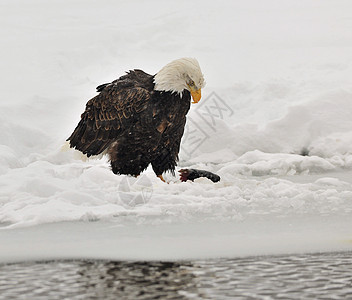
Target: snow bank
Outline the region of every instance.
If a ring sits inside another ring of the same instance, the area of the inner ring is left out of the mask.
[[[219,151],[226,145],[226,149],[232,151],[234,155],[241,155],[249,151],[258,150],[271,153],[292,153],[304,155],[318,155],[325,158],[331,157],[338,153],[349,157],[351,150],[350,144],[351,134],[351,128],[350,113],[352,109],[352,92],[345,90],[333,90],[325,93],[303,104],[289,106],[283,116],[274,120],[270,120],[263,125],[254,123],[252,118],[247,115],[248,121],[230,125],[235,119],[226,120],[226,116],[220,115],[214,110],[209,117],[209,107],[215,107],[216,103],[211,97],[205,100],[204,108],[196,109],[191,114],[191,124],[196,122],[198,135],[205,131],[203,141],[197,149],[201,153]],[[338,135],[339,138],[326,144],[322,141],[327,138],[331,139],[330,135]],[[224,114],[233,112],[237,109],[223,106],[219,109],[226,110]],[[318,145],[322,143],[326,145],[325,149]],[[186,140],[185,142],[192,143],[192,139]],[[218,103],[224,100],[219,97]],[[234,101],[225,103],[232,105]],[[192,148],[191,144],[186,147]]]
[[[236,225],[246,224],[255,232],[257,219],[267,216],[275,226],[275,220],[304,219],[307,225],[312,216],[337,219],[350,215],[352,207],[352,189],[350,177],[352,164],[352,96],[351,83],[352,41],[350,37],[351,20],[349,16],[351,5],[350,1],[219,1],[212,3],[179,1],[173,5],[158,0],[145,2],[85,1],[76,0],[69,3],[36,0],[30,4],[24,1],[2,1],[0,35],[3,42],[0,78],[2,83],[0,103],[0,223],[4,227],[1,233],[11,229],[64,221],[83,222],[105,222],[128,228],[132,223],[140,227],[179,224],[185,234],[187,224],[232,222]],[[207,82],[202,101],[191,108],[181,149],[179,166],[205,169],[218,173],[222,179],[217,185],[205,179],[182,183],[168,174],[169,185],[162,183],[149,169],[138,179],[112,174],[106,159],[82,161],[78,152],[60,149],[76,125],[87,101],[95,95],[95,86],[113,80],[132,67],[155,73],[170,60],[188,55],[198,58]]]

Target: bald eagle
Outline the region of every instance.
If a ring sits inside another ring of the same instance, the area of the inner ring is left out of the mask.
[[[190,108],[191,96],[194,104],[200,101],[201,95],[201,90],[204,86],[204,78],[197,60],[192,58],[182,58],[173,61],[165,66],[155,75],[150,75],[139,69],[134,69],[110,83],[103,84],[96,87],[99,94],[87,102],[86,107],[76,128],[68,139],[71,148],[74,148],[89,156],[107,153],[109,157],[113,173],[137,176],[151,164],[156,175],[164,181],[162,174],[166,171],[174,172],[178,159],[178,155],[186,121],[186,116]]]

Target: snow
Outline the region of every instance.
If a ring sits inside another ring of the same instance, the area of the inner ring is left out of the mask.
[[[147,1],[41,1],[5,0],[0,3],[1,71],[0,128],[0,243],[0,261],[70,257],[126,259],[176,259],[352,249],[352,176],[352,88],[350,80],[352,74],[351,5],[349,0],[263,1]],[[182,143],[179,167],[204,169],[220,174],[221,181],[215,184],[204,178],[182,183],[170,174],[165,175],[170,184],[162,183],[150,169],[137,178],[113,175],[106,158],[82,160],[80,153],[65,148],[65,141],[76,125],[87,101],[94,96],[96,86],[115,79],[129,69],[140,68],[153,74],[173,59],[187,56],[198,58],[207,82],[200,104],[192,105]]]

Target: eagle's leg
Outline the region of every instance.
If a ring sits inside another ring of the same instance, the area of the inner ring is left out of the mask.
[[[176,160],[172,152],[168,148],[162,147],[157,149],[158,155],[151,163],[153,170],[157,177],[161,179],[164,182],[166,182],[163,177],[162,174],[167,171],[171,171],[174,175],[174,171],[176,164]]]

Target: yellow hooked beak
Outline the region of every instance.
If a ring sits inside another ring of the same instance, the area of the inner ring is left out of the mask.
[[[191,103],[198,103],[200,101],[201,97],[201,89],[196,90],[195,88],[190,87],[190,92],[193,99],[193,102]]]

